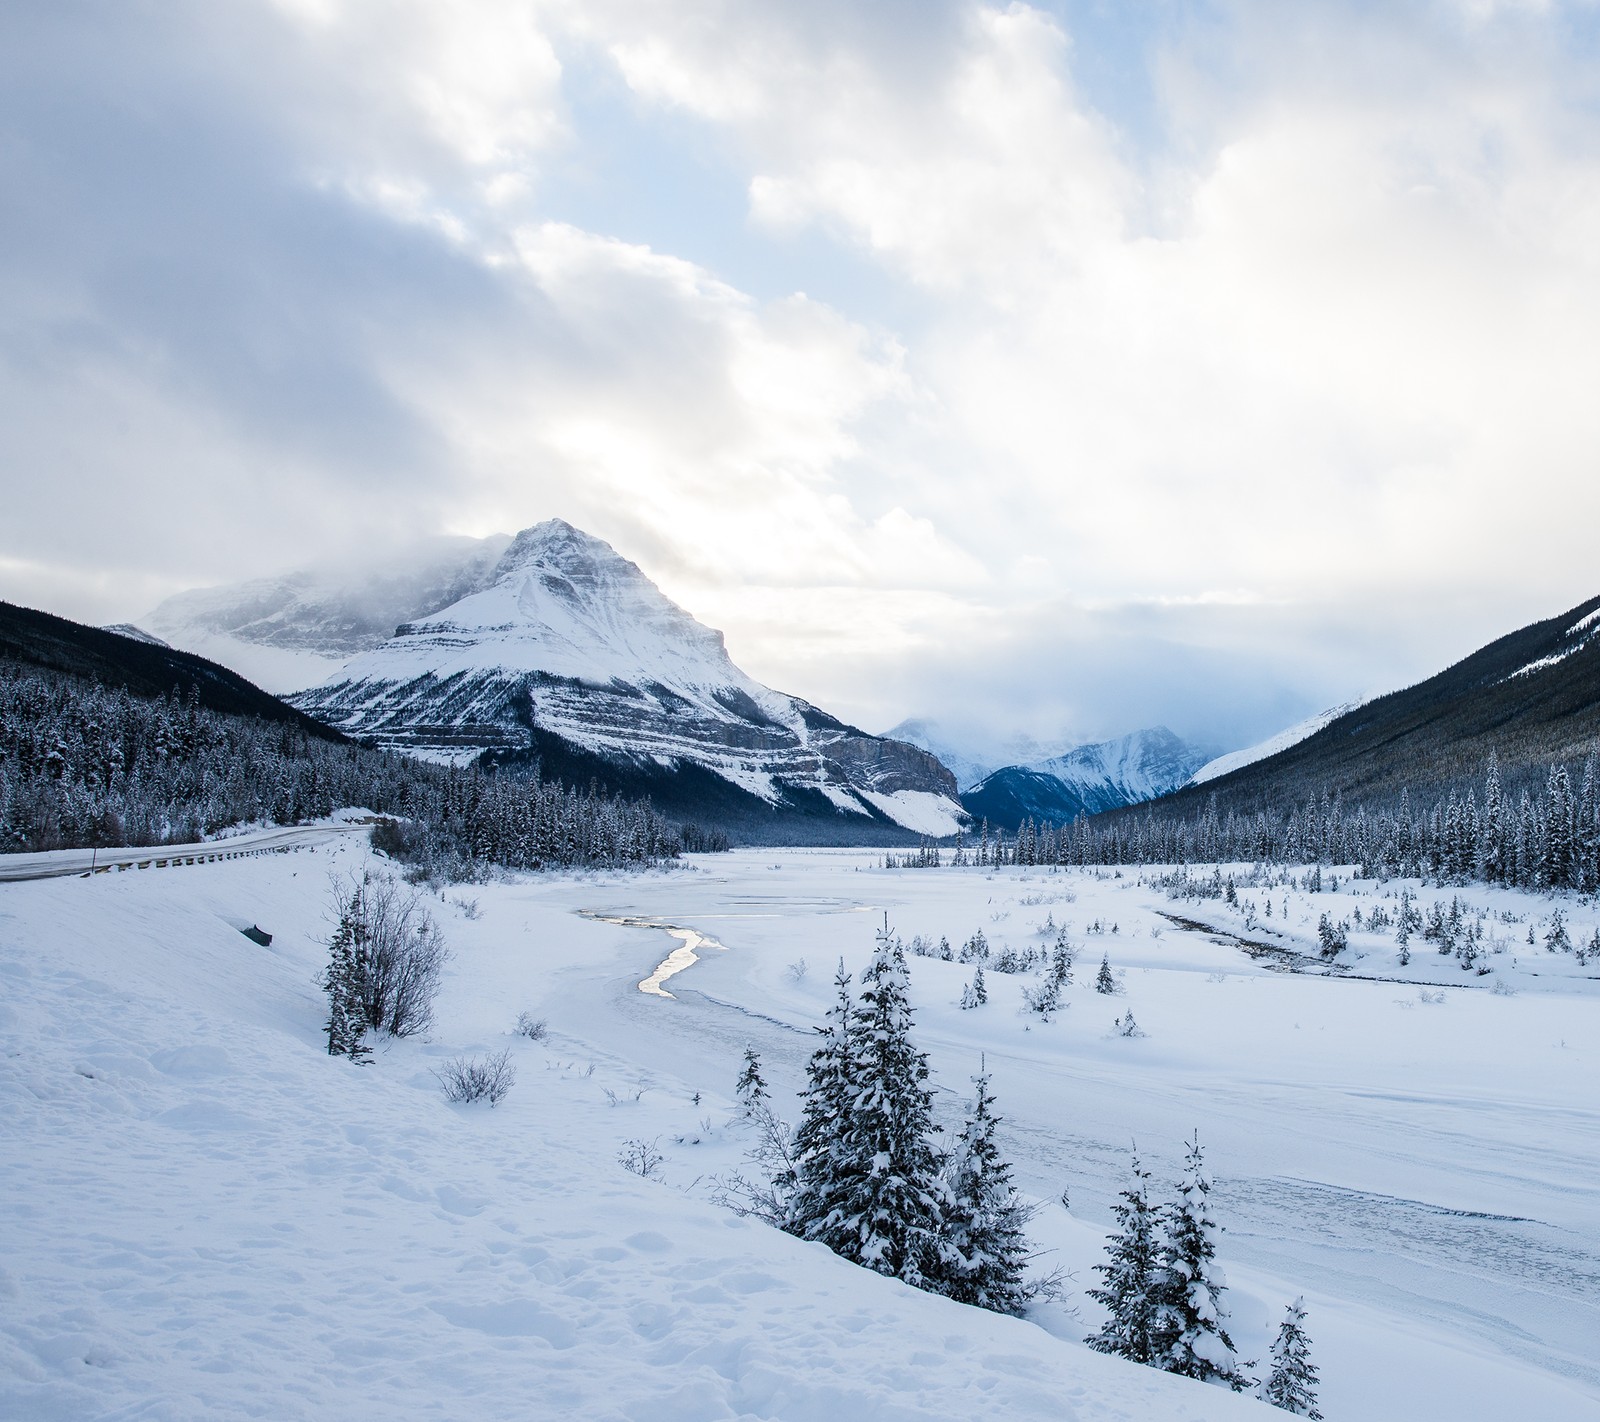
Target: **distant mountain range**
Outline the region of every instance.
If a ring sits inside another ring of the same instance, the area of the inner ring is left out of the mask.
[[[964,815],[1010,831],[1027,819],[1059,824],[1156,800],[1178,811],[1216,794],[1219,805],[1250,811],[1328,792],[1378,803],[1407,786],[1419,795],[1478,776],[1492,747],[1508,783],[1538,781],[1554,759],[1578,760],[1600,737],[1600,598],[1507,636],[1416,687],[1322,712],[1254,746],[1216,756],[1159,726],[1073,749],[957,730],[931,717],[906,721],[875,737],[750,678],[731,661],[720,637],[667,599],[641,571],[600,540],[555,519],[511,537],[430,540],[392,567],[334,575],[303,573],[174,596],[137,626],[85,630],[143,653],[129,664],[148,686],[167,677],[186,647],[284,691],[313,682],[287,699],[302,712],[348,735],[434,760],[539,761],[547,774],[651,798],[669,814],[727,826],[747,839],[784,838],[844,843],[954,833]],[[226,689],[191,664],[177,680],[248,701],[256,687]],[[32,656],[49,642],[34,626]]]
[[[962,795],[962,805],[975,820],[987,820],[990,826],[1012,830],[1027,819],[1059,825],[1073,822],[1079,815],[1092,815],[1153,799],[1184,785],[1210,757],[1210,751],[1189,744],[1164,727],[1154,727],[1108,741],[1079,747],[1031,765],[1008,766],[997,770]]]
[[[1562,614],[1507,634],[1436,675],[1413,686],[1311,719],[1311,733],[1267,754],[1238,763],[1226,756],[1204,767],[1196,783],[1161,801],[1156,812],[1192,813],[1214,795],[1221,810],[1281,809],[1325,793],[1376,806],[1394,801],[1403,788],[1425,798],[1481,782],[1490,752],[1496,753],[1507,790],[1541,787],[1552,763],[1580,765],[1589,752],[1600,747],[1600,600],[1598,596]]]

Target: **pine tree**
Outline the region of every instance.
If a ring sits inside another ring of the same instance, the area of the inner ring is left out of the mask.
[[[1096,989],[1098,993],[1110,995],[1116,993],[1116,982],[1109,965],[1108,954],[1104,954],[1096,980]]]
[[[1562,888],[1572,884],[1575,864],[1574,845],[1574,808],[1569,777],[1565,767],[1557,764],[1551,768],[1547,785],[1547,806],[1545,820],[1544,852],[1540,868],[1540,887]]]
[[[327,1027],[329,1055],[345,1055],[358,1063],[371,1056],[371,1049],[364,1040],[367,1026],[364,1006],[362,949],[366,936],[356,897],[343,907],[330,947],[329,961],[320,980],[329,1001]]]
[[[1145,1364],[1153,1363],[1154,1285],[1157,1262],[1156,1245],[1157,1210],[1150,1202],[1148,1188],[1150,1173],[1142,1168],[1136,1154],[1132,1159],[1133,1185],[1120,1193],[1120,1203],[1112,1207],[1119,1231],[1107,1244],[1107,1262],[1094,1268],[1102,1276],[1102,1286],[1089,1290],[1089,1296],[1105,1308],[1109,1316],[1099,1331],[1085,1340],[1092,1348]]]
[[[1226,1283],[1215,1261],[1216,1222],[1211,1216],[1209,1204],[1210,1181],[1205,1171],[1198,1136],[1187,1148],[1184,1179],[1178,1185],[1179,1197],[1163,1209],[1154,1295],[1153,1360],[1163,1370],[1241,1390],[1248,1383],[1239,1371],[1234,1347],[1225,1329],[1226,1312],[1221,1299]]]
[[[1298,1299],[1287,1308],[1271,1353],[1271,1372],[1258,1393],[1262,1400],[1292,1414],[1321,1422],[1322,1414],[1317,1410],[1315,1389],[1319,1372],[1309,1359],[1309,1341],[1304,1330],[1305,1314],[1303,1299]]]
[[[1000,1120],[993,1113],[987,1073],[974,1079],[977,1090],[974,1106],[944,1167],[944,1262],[939,1291],[956,1300],[1006,1314],[1021,1314],[1029,1296],[1023,1279],[1028,1247],[1023,1231],[1028,1212],[1011,1183],[1010,1167],[1001,1157],[993,1136]]]
[[[811,1215],[804,1237],[823,1242],[841,1256],[921,1288],[938,1280],[945,1265],[939,1242],[943,1223],[939,1155],[934,1146],[927,1058],[912,1045],[907,970],[899,939],[884,931],[863,979],[861,995],[851,1011],[844,1041],[843,1082],[845,1097],[834,1144],[826,1159],[827,1178],[818,1181],[825,1212]]]
[[[755,1116],[769,1098],[766,1084],[761,1074],[759,1059],[753,1046],[747,1044],[742,1072],[736,1084],[736,1098],[740,1104],[742,1114],[748,1118]]]

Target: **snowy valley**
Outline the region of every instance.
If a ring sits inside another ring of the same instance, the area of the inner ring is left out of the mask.
[[[1159,1199],[1170,1194],[1192,1134],[1207,1152],[1233,1341],[1259,1375],[1285,1304],[1302,1295],[1325,1418],[1600,1418],[1593,1339],[1600,1331],[1600,1117],[1595,1096],[1600,912],[1590,900],[1349,878],[1349,870],[1262,872],[960,867],[889,869],[870,851],[742,850],[643,873],[543,873],[441,889],[427,900],[449,949],[432,1026],[355,1065],[325,1053],[322,973],[333,928],[330,877],[387,865],[349,835],[341,843],[235,861],[7,885],[0,906],[5,1120],[0,1412],[23,1418],[367,1415],[589,1418],[1225,1418],[1280,1415],[1256,1401],[1093,1352],[1080,1341],[1102,1321],[1088,1296],[1135,1142]],[[1040,1208],[1026,1231],[1064,1291],[1014,1320],[906,1288],[717,1204],[718,1181],[752,1166],[733,1088],[747,1046],[758,1052],[776,1108],[792,1121],[839,960],[859,979],[885,914],[907,951],[917,1045],[931,1055],[935,1119],[957,1129],[980,1067],[989,1074],[1016,1183]],[[435,1073],[454,1060],[504,1051],[516,1080],[498,1106],[447,1104]],[[1394,926],[1404,902],[1484,944],[1483,974],[1417,932],[1403,967]],[[1048,1021],[1028,1005],[1057,941],[1071,945],[1073,973]],[[664,979],[655,970],[684,940],[668,926],[703,935],[697,958]],[[1337,968],[1320,959],[1321,921],[1349,925]],[[958,1006],[985,961],[987,1003]],[[1558,911],[1568,949],[1547,944]]]

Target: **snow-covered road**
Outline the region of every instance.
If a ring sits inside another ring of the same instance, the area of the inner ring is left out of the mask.
[[[210,841],[135,848],[76,849],[0,855],[0,882],[17,882],[119,870],[162,868],[215,862],[256,854],[332,843],[352,835],[370,835],[371,823],[351,822],[275,827]]]

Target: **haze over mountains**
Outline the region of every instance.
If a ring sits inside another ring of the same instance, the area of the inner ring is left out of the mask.
[[[120,627],[114,630],[145,632],[229,666],[276,695],[300,690],[323,680],[354,655],[380,645],[402,623],[431,614],[483,588],[511,538],[503,533],[479,539],[441,535],[415,544],[377,566],[301,571],[219,587],[189,590],[169,598],[139,620],[138,629]]]

